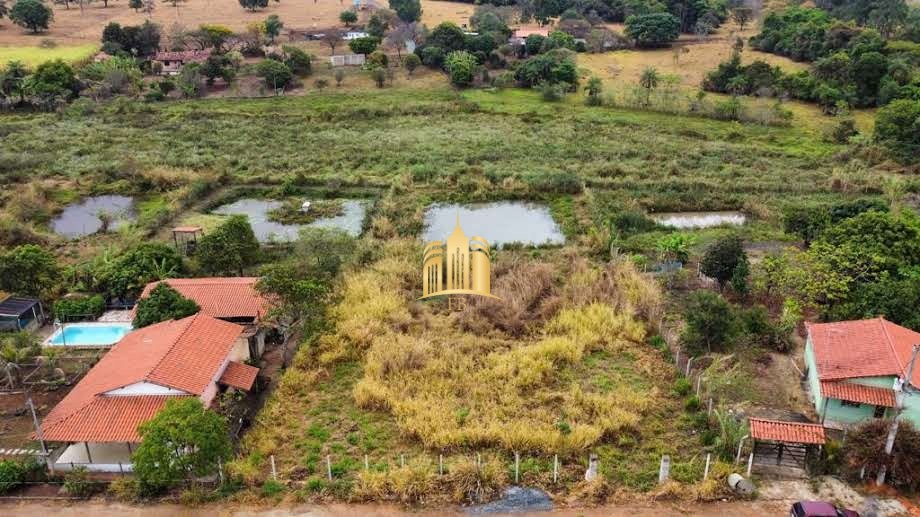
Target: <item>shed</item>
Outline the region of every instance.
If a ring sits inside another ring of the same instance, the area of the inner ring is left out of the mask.
[[[809,458],[813,455],[815,450],[819,451],[826,441],[825,428],[820,424],[771,420],[754,418],[749,418],[750,434],[753,444],[753,464],[759,467],[768,467],[790,469],[803,472],[807,471]]]
[[[12,331],[29,330],[36,329],[42,325],[44,318],[44,313],[41,303],[38,299],[23,297],[9,296],[0,303],[0,330]]]

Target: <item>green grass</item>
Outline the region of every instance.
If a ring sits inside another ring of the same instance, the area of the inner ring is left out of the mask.
[[[52,48],[46,48],[34,46],[0,47],[0,67],[5,66],[8,61],[20,61],[29,67],[35,67],[44,62],[59,59],[72,64],[87,60],[99,49],[98,45],[92,44],[85,44],[76,46],[60,46]]]

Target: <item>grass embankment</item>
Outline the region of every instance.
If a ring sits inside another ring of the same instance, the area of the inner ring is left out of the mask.
[[[89,59],[100,48],[96,43],[72,46],[61,46],[49,48],[34,46],[18,46],[12,47],[0,46],[0,67],[4,67],[9,61],[20,61],[30,68],[34,68],[44,62],[59,59],[72,64],[83,62]]]
[[[673,455],[677,480],[688,483],[700,480],[703,465],[695,458],[701,446],[691,430],[693,417],[683,414],[683,400],[670,390],[677,373],[658,350],[646,344],[647,328],[656,326],[661,314],[661,293],[626,262],[601,267],[581,258],[575,248],[536,252],[502,252],[495,266],[494,292],[503,301],[474,303],[458,314],[448,311],[444,302],[414,303],[418,288],[417,241],[395,237],[389,224],[378,218],[368,245],[379,250],[373,262],[346,273],[339,291],[342,298],[328,311],[329,331],[304,345],[243,443],[247,455],[233,467],[253,481],[266,478],[269,455],[274,455],[283,479],[292,481],[303,498],[322,494],[416,501],[445,492],[458,501],[471,501],[503,485],[511,477],[512,452],[521,452],[523,479],[561,495],[578,489],[588,451],[599,453],[602,472],[612,487],[646,490],[654,486],[661,454]],[[557,453],[563,463],[559,483],[552,483],[552,458]],[[325,456],[330,456],[334,482],[326,482]],[[445,454],[445,476],[437,476],[438,454]],[[472,463],[478,453],[483,459],[482,469]],[[364,471],[363,455],[367,454],[370,468]],[[485,492],[477,494],[470,484],[480,486]]]

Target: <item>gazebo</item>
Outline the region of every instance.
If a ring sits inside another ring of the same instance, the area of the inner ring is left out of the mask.
[[[176,248],[179,253],[187,256],[194,254],[197,247],[197,242],[199,234],[203,235],[203,229],[199,226],[180,226],[172,229],[173,236]]]
[[[38,299],[25,297],[9,296],[0,303],[0,330],[9,331],[34,330],[41,326],[44,319],[44,313],[41,303]]]

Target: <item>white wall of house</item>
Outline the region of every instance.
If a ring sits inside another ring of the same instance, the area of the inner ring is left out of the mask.
[[[232,361],[243,362],[247,361],[250,357],[248,339],[245,335],[241,335],[236,341],[229,355],[229,359]]]
[[[139,382],[112,390],[104,393],[104,395],[113,396],[127,396],[150,395],[187,395],[188,393],[184,391],[171,388],[148,382]]]

